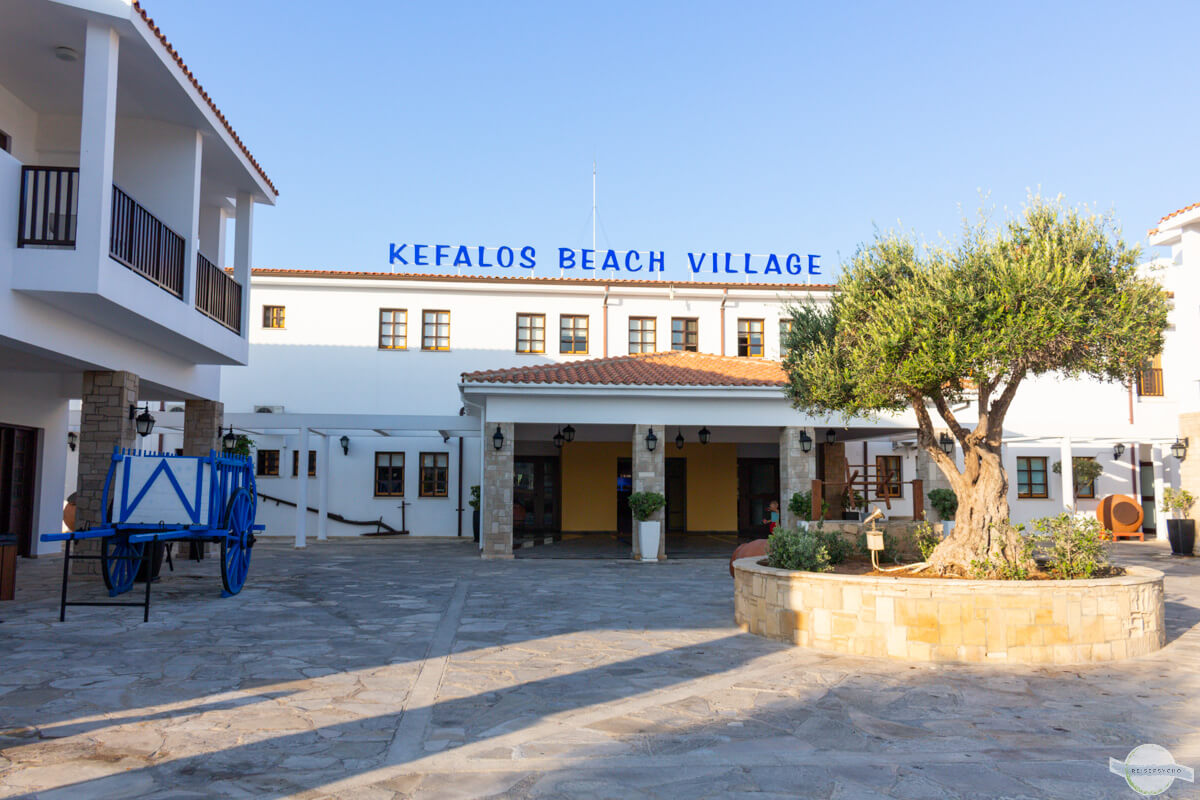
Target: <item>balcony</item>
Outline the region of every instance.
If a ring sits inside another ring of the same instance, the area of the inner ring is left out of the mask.
[[[1162,368],[1143,368],[1139,373],[1137,380],[1137,392],[1139,397],[1164,397],[1163,372]]]
[[[70,167],[23,166],[21,176],[21,188],[18,225],[18,246],[75,247],[79,169]]]
[[[240,333],[242,300],[242,286],[227,273],[216,266],[201,254],[197,253],[197,263],[196,308],[202,313],[236,333]]]
[[[109,253],[112,258],[179,298],[183,297],[184,264],[186,249],[184,239],[151,214],[143,207],[114,185],[112,201],[112,220]]]

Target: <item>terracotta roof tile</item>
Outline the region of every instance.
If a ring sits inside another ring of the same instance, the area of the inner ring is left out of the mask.
[[[1200,203],[1195,203],[1172,212],[1162,217],[1158,222],[1158,226],[1175,217],[1193,210],[1200,209]],[[1148,235],[1153,235],[1159,232],[1159,227],[1156,226],[1148,232]]]
[[[213,100],[203,88],[197,79],[165,36],[149,16],[138,0],[134,0],[133,7],[138,13],[173,58],[179,67],[224,126],[231,137],[240,148],[249,161],[275,194],[279,194],[273,183],[235,131]]]
[[[463,383],[529,384],[563,384],[632,386],[784,387],[788,381],[780,363],[763,359],[725,356],[679,351],[668,351],[649,354],[632,355],[463,373]]]

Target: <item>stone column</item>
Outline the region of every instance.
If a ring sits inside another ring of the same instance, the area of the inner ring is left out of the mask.
[[[1183,461],[1178,463],[1180,487],[1200,498],[1200,413],[1186,413],[1179,415],[1179,439],[1188,439],[1188,451]],[[1162,446],[1155,446],[1156,454],[1153,458],[1157,473],[1161,474]],[[1189,513],[1189,518],[1200,519],[1200,502]],[[1161,509],[1161,492],[1156,490],[1156,508]],[[1166,513],[1159,510],[1158,514],[1162,519],[1166,519]],[[1158,530],[1165,531],[1165,523],[1158,526]],[[1165,534],[1161,534],[1158,538],[1165,538]]]
[[[634,424],[632,441],[633,493],[650,492],[665,493],[665,462],[664,451],[666,444],[666,428],[662,425],[648,425]],[[660,522],[659,552],[655,555],[659,561],[665,560],[665,542],[666,538],[665,519],[665,508],[655,513],[650,519]],[[636,521],[635,519],[632,540],[632,557],[636,560],[653,557],[641,553]],[[658,438],[658,443],[654,451],[647,450],[646,438],[652,428]]]
[[[816,474],[815,433],[814,428],[790,427],[781,428],[779,443],[780,505],[780,524],[784,527],[794,527],[799,520],[789,511],[789,504],[794,493],[811,491],[811,483]],[[810,438],[810,451],[806,453],[802,449],[799,436],[802,432],[806,432]]]
[[[947,489],[952,488],[948,478],[925,449],[918,445],[915,457],[915,473],[913,478],[923,480],[923,491],[926,496],[923,500],[923,504],[926,514],[926,518],[932,521],[942,521],[939,516],[928,501],[928,493],[934,489],[942,488]],[[957,460],[959,451],[957,441],[955,442],[956,449],[953,457]],[[944,431],[939,430],[934,432],[935,437],[939,437]]]
[[[845,450],[845,442],[836,442],[821,445],[824,449],[824,474],[820,478],[827,483],[824,493],[824,501],[828,507],[830,515],[836,520],[841,518],[843,496],[851,488],[845,485],[848,473],[848,463]]]
[[[490,423],[486,425],[487,436],[483,438],[484,466],[481,494],[481,520],[482,557],[486,559],[513,558],[513,501],[515,425],[511,423]],[[491,439],[497,426],[504,437],[502,449],[496,450]]]
[[[103,490],[114,447],[131,448],[137,444],[135,421],[129,418],[129,407],[137,402],[139,387],[139,376],[128,372],[85,371],[83,378],[79,439],[76,514],[76,528],[101,525],[104,519]],[[100,574],[99,561],[77,561],[72,564],[73,571],[82,574]],[[76,552],[99,554],[99,540],[92,540],[75,545]]]
[[[223,402],[208,400],[186,400],[184,409],[183,456],[208,456],[211,451],[221,452],[223,446],[221,442],[223,419]]]

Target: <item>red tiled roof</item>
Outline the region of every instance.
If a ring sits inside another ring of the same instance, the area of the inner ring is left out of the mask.
[[[710,288],[784,290],[789,291],[806,290],[829,291],[837,288],[832,284],[738,282],[623,278],[581,278],[528,275],[463,275],[420,273],[402,273],[305,269],[253,268],[252,276],[372,279],[408,281],[443,281],[475,283],[570,284],[664,287],[673,286],[680,288],[691,286]]]
[[[1162,217],[1158,222],[1159,226],[1171,219],[1175,217],[1193,210],[1200,209],[1200,203],[1195,203],[1172,212]],[[1148,232],[1148,235],[1152,235],[1158,233],[1159,229],[1157,226]]]
[[[154,23],[138,0],[134,0],[132,5],[176,62],[179,67],[225,127],[231,137],[240,148],[246,157],[275,194],[279,194],[273,183],[235,131],[213,100],[203,88],[181,57],[158,27]]]
[[[463,383],[558,384],[641,386],[784,387],[788,381],[780,363],[763,359],[725,356],[679,351],[668,351],[649,354],[632,355],[463,373]]]

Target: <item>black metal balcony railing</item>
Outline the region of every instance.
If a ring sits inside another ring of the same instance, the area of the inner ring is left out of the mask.
[[[30,246],[44,246],[71,247],[75,246],[79,171],[77,167],[22,166],[17,247]]]
[[[151,214],[114,184],[113,193],[110,250],[111,257],[178,297],[182,297],[185,253],[186,249],[184,239]]]
[[[1137,384],[1137,391],[1139,396],[1144,397],[1160,397],[1164,395],[1163,378],[1163,372],[1161,368],[1143,368],[1139,373]]]
[[[201,254],[197,252],[196,298],[196,308],[203,313],[236,333],[240,333],[242,298],[242,286],[227,273],[212,263]]]

